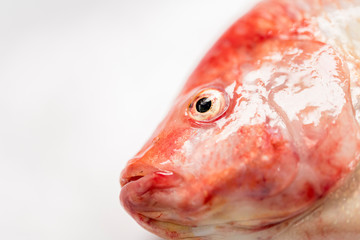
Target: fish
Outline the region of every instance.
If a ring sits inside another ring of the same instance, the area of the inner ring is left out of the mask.
[[[144,228],[164,239],[232,240],[351,240],[360,239],[360,41],[360,0],[267,0],[260,3],[234,23],[218,40],[199,63],[172,104],[169,112],[143,147],[127,164],[120,177],[121,190],[120,201],[125,210]]]

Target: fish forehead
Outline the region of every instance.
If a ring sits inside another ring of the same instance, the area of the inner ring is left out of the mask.
[[[291,35],[298,36],[297,30],[308,25],[306,22],[302,23],[304,13],[300,10],[282,1],[274,1],[274,5],[270,8],[268,3],[259,4],[256,8],[233,24],[229,29],[217,42],[205,56],[188,80],[182,92],[183,93],[190,91],[198,86],[214,81],[214,79],[221,77],[223,82],[231,81],[241,74],[239,66],[246,63],[249,65],[255,64],[257,60],[252,54],[248,54],[248,52],[253,52],[256,47],[275,37],[278,38],[289,39]],[[302,38],[311,38],[311,33],[304,33]],[[296,27],[293,25],[305,25]]]
[[[254,48],[263,45],[268,39],[297,40],[311,40],[324,42],[328,44],[345,55],[349,55],[353,58],[359,58],[360,40],[360,35],[356,31],[360,26],[360,1],[356,0],[321,0],[317,1],[307,0],[296,0],[292,1],[284,0],[268,0],[257,5],[252,11],[241,18],[229,28],[205,56],[186,83],[181,94],[185,94],[198,86],[204,85],[213,81],[217,78],[222,77],[222,81],[226,82],[230,81],[238,76],[240,70],[237,66],[246,63],[250,65],[256,64],[257,58],[252,58],[253,54],[247,54],[248,51],[252,52]],[[347,36],[351,36],[350,40]]]
[[[231,84],[225,89],[232,88],[227,92],[230,96],[231,103],[228,111],[223,118],[219,119],[214,127],[204,126],[195,126],[178,121],[183,117],[190,96],[185,94],[184,103],[173,107],[175,113],[170,113],[171,117],[161,127],[171,129],[171,135],[176,136],[173,130],[177,128],[177,124],[181,126],[178,137],[175,141],[185,145],[178,144],[177,149],[183,147],[188,157],[196,150],[198,144],[202,144],[211,150],[213,144],[225,141],[235,142],[226,139],[232,134],[240,137],[236,130],[243,126],[262,124],[274,125],[279,123],[279,117],[276,108],[280,109],[292,121],[302,118],[305,124],[319,125],[321,119],[324,115],[335,116],[339,114],[347,100],[345,96],[349,85],[347,72],[339,58],[331,47],[317,42],[289,40],[268,40],[268,42],[256,47],[253,54],[257,60],[255,64],[245,64],[236,66],[243,72],[236,78],[231,79]],[[220,82],[224,83],[221,78],[216,78],[214,81],[200,88],[212,87]],[[184,128],[196,129],[194,134],[187,134]],[[215,150],[226,152],[225,149],[216,148]],[[195,89],[195,93],[199,90]]]

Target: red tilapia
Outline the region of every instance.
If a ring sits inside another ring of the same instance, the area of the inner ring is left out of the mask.
[[[303,240],[360,240],[360,172],[359,165],[360,143],[360,1],[354,0],[269,0],[258,5],[234,24],[218,41],[207,54],[190,77],[174,103],[171,110],[150,139],[136,156],[130,160],[121,175],[121,189],[120,199],[127,212],[144,228],[166,239]]]

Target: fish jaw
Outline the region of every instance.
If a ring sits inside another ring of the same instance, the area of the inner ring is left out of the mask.
[[[317,39],[302,10],[283,1],[268,1],[240,20],[225,34],[207,55],[192,75],[176,100],[171,111],[142,150],[128,164],[121,176],[122,189],[120,199],[126,210],[146,229],[166,239],[184,239],[189,238],[212,239],[254,239],[261,237],[283,236],[284,229],[296,229],[300,232],[307,228],[303,225],[290,225],[292,221],[312,211],[327,199],[330,193],[335,191],[358,164],[359,152],[359,127],[355,118],[349,89],[351,78],[344,56],[336,48]],[[197,93],[208,88],[219,90],[229,98],[229,103],[223,115],[211,122],[196,122],[186,114],[190,102]],[[321,218],[312,217],[310,223],[321,222]],[[285,14],[284,18],[275,18],[276,13]],[[275,7],[269,7],[268,3],[276,3]],[[264,17],[261,12],[269,14]]]
[[[185,225],[175,224],[168,221],[167,210],[164,206],[170,206],[175,204],[171,201],[177,200],[171,197],[171,192],[179,183],[182,179],[175,175],[169,171],[160,171],[158,170],[136,180],[130,180],[123,184],[123,189],[120,195],[120,201],[128,213],[144,228],[154,233],[167,239],[177,239],[189,237],[193,237],[191,227]],[[167,220],[162,220],[164,218]]]

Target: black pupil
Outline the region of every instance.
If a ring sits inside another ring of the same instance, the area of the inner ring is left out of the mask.
[[[196,106],[196,110],[201,113],[204,113],[210,110],[212,103],[210,99],[205,97],[197,101]]]

